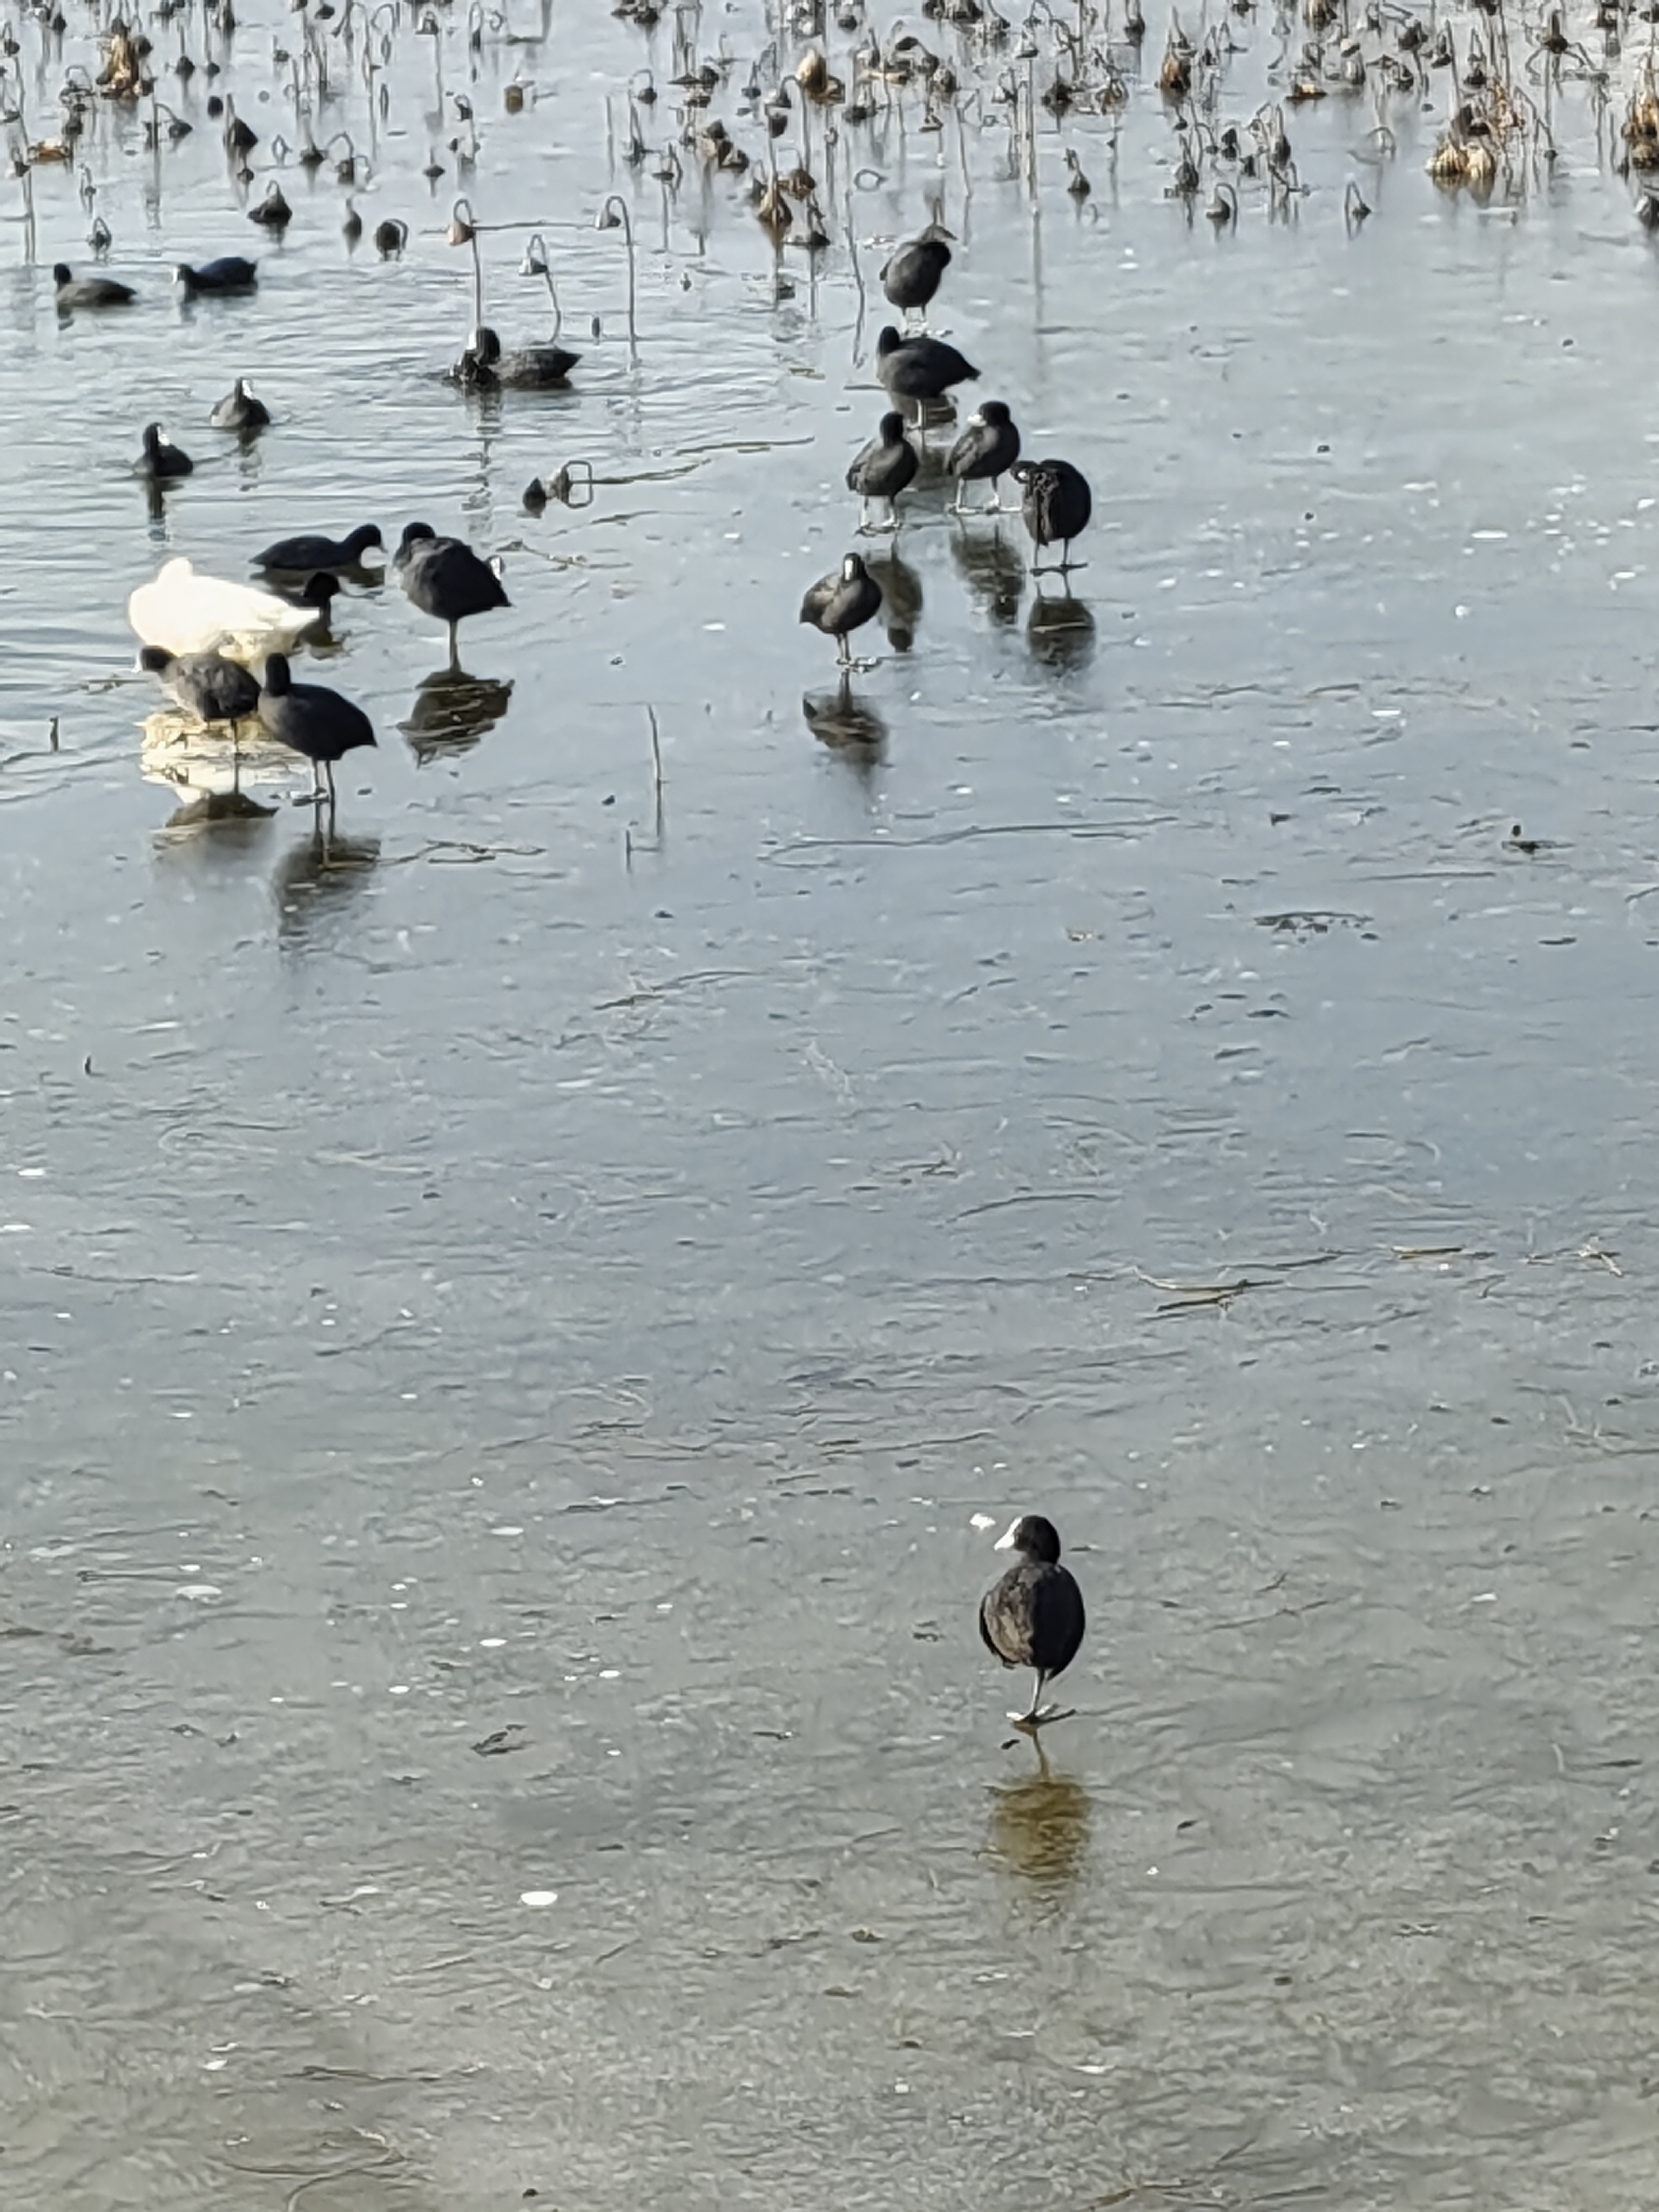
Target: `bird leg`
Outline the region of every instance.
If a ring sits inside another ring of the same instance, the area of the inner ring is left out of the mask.
[[[1010,1718],[1024,1725],[1029,1725],[1036,1719],[1047,1676],[1042,1669],[1036,1669],[1031,1703],[1024,1714],[1011,1714]]]
[[[1036,1674],[1030,1706],[1023,1713],[1011,1713],[1009,1717],[1013,1725],[1024,1732],[1035,1735],[1043,1727],[1060,1719],[1074,1717],[1075,1709],[1062,1710],[1056,1705],[1042,1706],[1041,1700],[1047,1677],[1040,1669]]]
[[[850,672],[852,661],[849,637],[844,634],[837,639],[838,656],[838,664],[842,669]]]

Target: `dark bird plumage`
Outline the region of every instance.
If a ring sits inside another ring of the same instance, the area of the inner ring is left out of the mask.
[[[174,279],[188,295],[234,293],[254,289],[258,281],[257,264],[243,256],[222,256],[199,266],[179,263],[174,269]]]
[[[279,230],[284,229],[292,219],[292,210],[278,184],[273,179],[263,201],[249,212],[248,220],[266,228]]]
[[[799,620],[837,640],[839,660],[845,665],[850,659],[849,634],[872,619],[881,607],[883,596],[880,586],[871,577],[860,556],[848,553],[839,569],[817,580],[804,596]]]
[[[1005,402],[991,400],[984,402],[952,446],[945,463],[947,473],[957,481],[955,510],[963,513],[963,490],[969,481],[990,481],[994,494],[986,512],[996,510],[1000,504],[995,488],[1001,477],[1012,471],[1020,454],[1020,434]]]
[[[484,325],[473,333],[471,342],[450,373],[454,381],[477,389],[503,388],[531,389],[559,387],[568,383],[570,371],[578,365],[581,356],[552,342],[504,351],[496,331]]]
[[[130,305],[137,296],[134,288],[102,274],[76,279],[69,265],[60,263],[52,269],[56,304],[62,310]]]
[[[143,433],[143,453],[134,465],[135,473],[155,482],[172,480],[193,473],[194,464],[189,456],[171,442],[158,422],[146,425]]]
[[[267,659],[257,702],[258,718],[267,734],[313,762],[314,796],[320,798],[325,791],[331,805],[335,796],[333,766],[349,750],[377,744],[368,714],[341,694],[325,686],[292,683],[288,658],[274,653]]]
[[[335,540],[319,533],[300,533],[274,543],[254,557],[252,565],[263,569],[309,574],[360,566],[365,551],[383,547],[383,538],[378,526],[371,523],[358,526],[342,540]]]
[[[204,724],[235,720],[252,714],[257,709],[261,687],[247,668],[213,651],[175,655],[159,647],[145,646],[139,653],[139,665],[157,676],[165,692],[180,708]]]
[[[246,433],[270,425],[271,418],[268,407],[253,392],[248,380],[238,376],[232,392],[215,404],[210,417],[210,427]]]
[[[925,335],[905,338],[891,325],[885,325],[878,337],[876,368],[878,379],[891,397],[924,402],[937,400],[953,385],[978,378],[979,372],[953,345]]]
[[[512,605],[494,568],[462,540],[438,536],[428,525],[416,521],[406,526],[392,566],[407,597],[419,611],[447,624],[452,665],[457,660],[457,625],[475,614]]]
[[[916,239],[899,246],[880,270],[879,276],[884,295],[890,304],[904,312],[925,311],[939,290],[945,272],[953,258],[947,240],[952,236],[942,225],[932,224]]]
[[[903,416],[895,410],[882,416],[878,436],[863,447],[848,467],[846,481],[849,489],[860,496],[866,525],[869,501],[875,498],[887,501],[895,528],[898,520],[892,502],[915,481],[919,467],[918,457],[906,436]]]
[[[1086,479],[1074,465],[1062,459],[1046,459],[1039,461],[1018,461],[1010,472],[1023,487],[1022,512],[1026,527],[1038,550],[1058,544],[1062,547],[1061,573],[1072,567],[1069,545],[1087,527],[1092,511],[1091,490]],[[1032,573],[1041,573],[1042,564],[1034,559]]]
[[[995,1547],[1017,1553],[1017,1563],[984,1595],[980,1606],[980,1630],[984,1644],[1006,1668],[1031,1667],[1037,1674],[1031,1703],[1025,1714],[1011,1717],[1030,1729],[1060,1716],[1040,1709],[1043,1687],[1072,1663],[1083,1641],[1087,1620],[1081,1592],[1068,1569],[1060,1565],[1060,1540],[1052,1523],[1039,1515],[1018,1517]]]

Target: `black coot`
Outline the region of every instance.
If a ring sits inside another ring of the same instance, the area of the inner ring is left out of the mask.
[[[244,257],[231,254],[197,266],[181,263],[174,269],[174,279],[189,297],[200,294],[227,294],[248,290],[258,285],[257,263]]]
[[[255,394],[248,380],[238,376],[232,392],[215,404],[210,417],[210,427],[242,433],[252,431],[270,425],[272,420],[267,405]]]
[[[940,224],[932,223],[916,239],[898,247],[880,270],[880,280],[885,297],[892,306],[908,313],[913,310],[924,313],[939,290],[944,274],[952,258],[948,241],[953,235]]]
[[[1040,1709],[1043,1686],[1069,1667],[1081,1644],[1085,1629],[1085,1612],[1080,1590],[1070,1571],[1060,1564],[1060,1540],[1052,1523],[1042,1516],[1027,1515],[1018,1517],[994,1548],[1016,1552],[1018,1560],[982,1597],[979,1626],[984,1644],[1007,1668],[1027,1667],[1036,1669],[1036,1679],[1030,1705],[1024,1713],[1009,1717],[1028,1730],[1064,1716],[1053,1707]]]
[[[275,595],[295,605],[317,609],[318,619],[306,633],[307,643],[314,644],[331,636],[332,603],[342,589],[336,575],[329,570],[319,570],[302,578],[280,571],[269,577]]]
[[[292,219],[292,209],[277,183],[273,179],[262,203],[249,211],[249,220],[265,228],[280,231],[284,230]]]
[[[839,569],[822,578],[809,589],[803,599],[799,620],[837,640],[839,662],[843,665],[850,665],[850,634],[872,619],[882,605],[882,588],[869,574],[860,556],[848,553]]]
[[[459,622],[473,615],[511,605],[495,568],[461,540],[437,536],[430,526],[417,521],[406,526],[392,565],[407,597],[418,610],[447,624],[452,666],[458,661],[457,627]]]
[[[301,533],[274,543],[253,558],[252,565],[263,569],[309,574],[360,566],[366,550],[384,546],[380,527],[371,523],[356,527],[343,539],[335,540],[319,533]]]
[[[192,474],[194,464],[189,456],[171,442],[158,422],[146,425],[143,433],[143,453],[134,465],[134,473],[153,481],[167,481]]]
[[[56,305],[62,310],[130,305],[137,295],[132,287],[107,276],[97,275],[76,279],[68,265],[59,262],[53,268]]]
[[[945,460],[946,472],[957,480],[957,488],[953,511],[964,514],[963,490],[969,481],[990,481],[992,498],[981,512],[998,512],[1001,508],[996,488],[1000,477],[1011,471],[1020,456],[1020,434],[1005,402],[984,401],[953,445]]]
[[[272,738],[309,759],[313,766],[313,796],[319,799],[325,793],[331,806],[335,798],[333,764],[351,750],[377,744],[369,720],[360,708],[328,686],[292,683],[287,656],[273,653],[267,659],[257,703],[259,721]]]
[[[1055,565],[1062,574],[1073,566],[1069,555],[1070,543],[1085,531],[1091,517],[1092,500],[1089,482],[1075,466],[1066,460],[1048,459],[1038,461],[1019,461],[1009,471],[1023,487],[1022,514],[1028,531],[1038,550],[1058,544],[1062,547],[1062,559]],[[1032,574],[1044,573],[1044,565],[1034,558]]]
[[[882,416],[877,437],[864,447],[849,466],[846,480],[849,489],[859,495],[861,501],[860,528],[869,529],[869,502],[875,498],[887,502],[889,527],[897,528],[896,497],[913,483],[919,469],[918,457],[906,437],[903,416],[893,410]]]
[[[235,720],[255,714],[259,698],[259,684],[247,668],[214,652],[172,655],[164,647],[146,646],[139,653],[139,665],[159,677],[163,690],[181,709],[205,725]]]
[[[892,325],[885,325],[878,337],[876,369],[878,379],[892,398],[926,402],[939,400],[952,385],[978,378],[979,372],[952,344],[923,335],[905,339]]]
[[[471,388],[549,389],[567,386],[571,370],[577,366],[581,356],[552,342],[504,351],[496,331],[486,325],[475,331],[467,347],[450,372],[452,380]]]

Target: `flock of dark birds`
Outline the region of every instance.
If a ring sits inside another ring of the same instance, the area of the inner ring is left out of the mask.
[[[210,730],[255,720],[264,734],[312,763],[313,799],[335,801],[334,767],[349,751],[376,744],[372,723],[361,708],[330,686],[294,681],[285,646],[323,626],[342,574],[364,574],[365,556],[384,544],[379,526],[368,523],[339,541],[308,532],[282,539],[255,555],[252,564],[270,582],[289,586],[285,596],[197,574],[186,561],[167,562],[155,582],[132,594],[128,617],[143,641],[139,658],[181,713]],[[406,525],[389,567],[412,605],[447,627],[451,669],[458,665],[458,624],[472,616],[511,605],[496,568],[462,540],[438,534],[428,522]],[[264,663],[258,678],[247,663]]]
[[[933,412],[946,405],[951,387],[978,379],[979,372],[955,346],[929,333],[924,319],[951,262],[950,234],[937,221],[890,257],[879,273],[884,295],[907,317],[905,332],[889,324],[878,334],[876,374],[890,399],[915,410],[910,422],[897,404],[882,416],[876,436],[860,451],[847,471],[846,484],[861,499],[861,530],[899,528],[898,501],[915,483]],[[1021,486],[1020,514],[1034,545],[1033,574],[1071,573],[1071,544],[1088,526],[1092,513],[1092,491],[1084,474],[1067,459],[1022,459],[1020,433],[1006,403],[993,399],[977,410],[945,456],[945,473],[957,486],[952,512],[957,515],[1004,513],[998,486],[1006,475]],[[799,619],[836,640],[842,668],[851,669],[851,635],[877,616],[883,604],[883,591],[860,554],[848,553],[839,568],[819,580],[805,594]],[[976,509],[963,505],[969,483],[988,483],[991,497]],[[1044,565],[1040,554],[1059,545],[1059,562]],[[884,506],[884,521],[871,522],[872,501]],[[923,318],[919,329],[908,328],[912,314]]]
[[[210,729],[256,721],[265,734],[311,762],[313,799],[335,802],[334,767],[349,751],[376,743],[363,709],[326,685],[295,682],[286,647],[325,623],[342,574],[362,574],[366,556],[383,544],[379,527],[368,524],[339,541],[310,532],[283,539],[253,556],[252,566],[287,592],[279,601],[173,562],[129,602],[129,616],[143,644],[140,659],[184,714]],[[931,422],[950,410],[949,393],[980,374],[957,348],[929,332],[925,317],[951,263],[950,234],[937,222],[892,254],[880,272],[885,298],[906,317],[906,330],[884,326],[876,346],[876,375],[894,404],[848,470],[847,485],[861,501],[861,532],[900,528],[900,501],[916,482]],[[988,400],[977,410],[945,455],[944,472],[955,485],[954,515],[1002,514],[1001,479],[1020,485],[1020,512],[1034,547],[1033,574],[1070,575],[1072,544],[1090,523],[1093,500],[1086,477],[1067,459],[1022,458],[1020,432],[1006,402]],[[451,670],[458,668],[458,623],[508,602],[497,568],[461,541],[417,521],[405,527],[390,571],[415,606],[447,626]],[[805,595],[799,618],[836,641],[842,670],[852,670],[851,637],[881,611],[884,592],[860,554],[851,553]],[[474,390],[496,383],[550,386],[563,383],[579,357],[554,343],[504,355],[495,331],[479,324],[448,376]],[[57,300],[64,313],[128,307],[137,296],[133,288],[106,274],[79,276],[61,263],[53,270]],[[155,422],[146,426],[134,472],[157,489],[193,473],[193,459]],[[235,295],[257,288],[257,264],[230,255],[198,266],[179,264],[174,281],[189,291]],[[270,410],[243,377],[210,414],[212,427],[251,436],[270,422]],[[970,507],[964,497],[969,484],[988,487],[988,501]],[[1058,547],[1059,561],[1043,563],[1042,552]]]
[[[129,599],[129,619],[142,641],[138,665],[156,676],[171,702],[190,720],[210,730],[256,722],[265,735],[311,763],[313,800],[336,802],[335,766],[347,753],[377,743],[369,718],[359,706],[330,686],[295,681],[286,647],[323,629],[342,574],[365,575],[365,556],[384,547],[380,529],[370,523],[337,540],[319,533],[295,534],[263,549],[250,563],[279,590],[270,592],[196,574],[188,562],[173,561]],[[417,520],[405,526],[390,570],[413,605],[447,628],[451,671],[458,667],[458,625],[469,617],[510,604],[497,568],[461,541]],[[80,276],[61,262],[52,270],[56,302],[62,313],[129,308],[138,298],[135,288],[104,273]],[[189,295],[246,295],[258,289],[257,263],[232,254],[198,265],[178,264],[173,280]],[[144,428],[134,473],[156,489],[193,474],[193,459],[154,422]],[[240,376],[209,416],[211,427],[248,436],[270,425],[270,411]],[[475,348],[494,338],[486,330],[474,335]]]

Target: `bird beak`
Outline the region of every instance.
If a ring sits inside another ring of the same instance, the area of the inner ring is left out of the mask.
[[[1015,1537],[1019,1524],[1017,1519],[997,1541],[993,1549],[999,1551],[1009,1551],[1014,1548]]]

